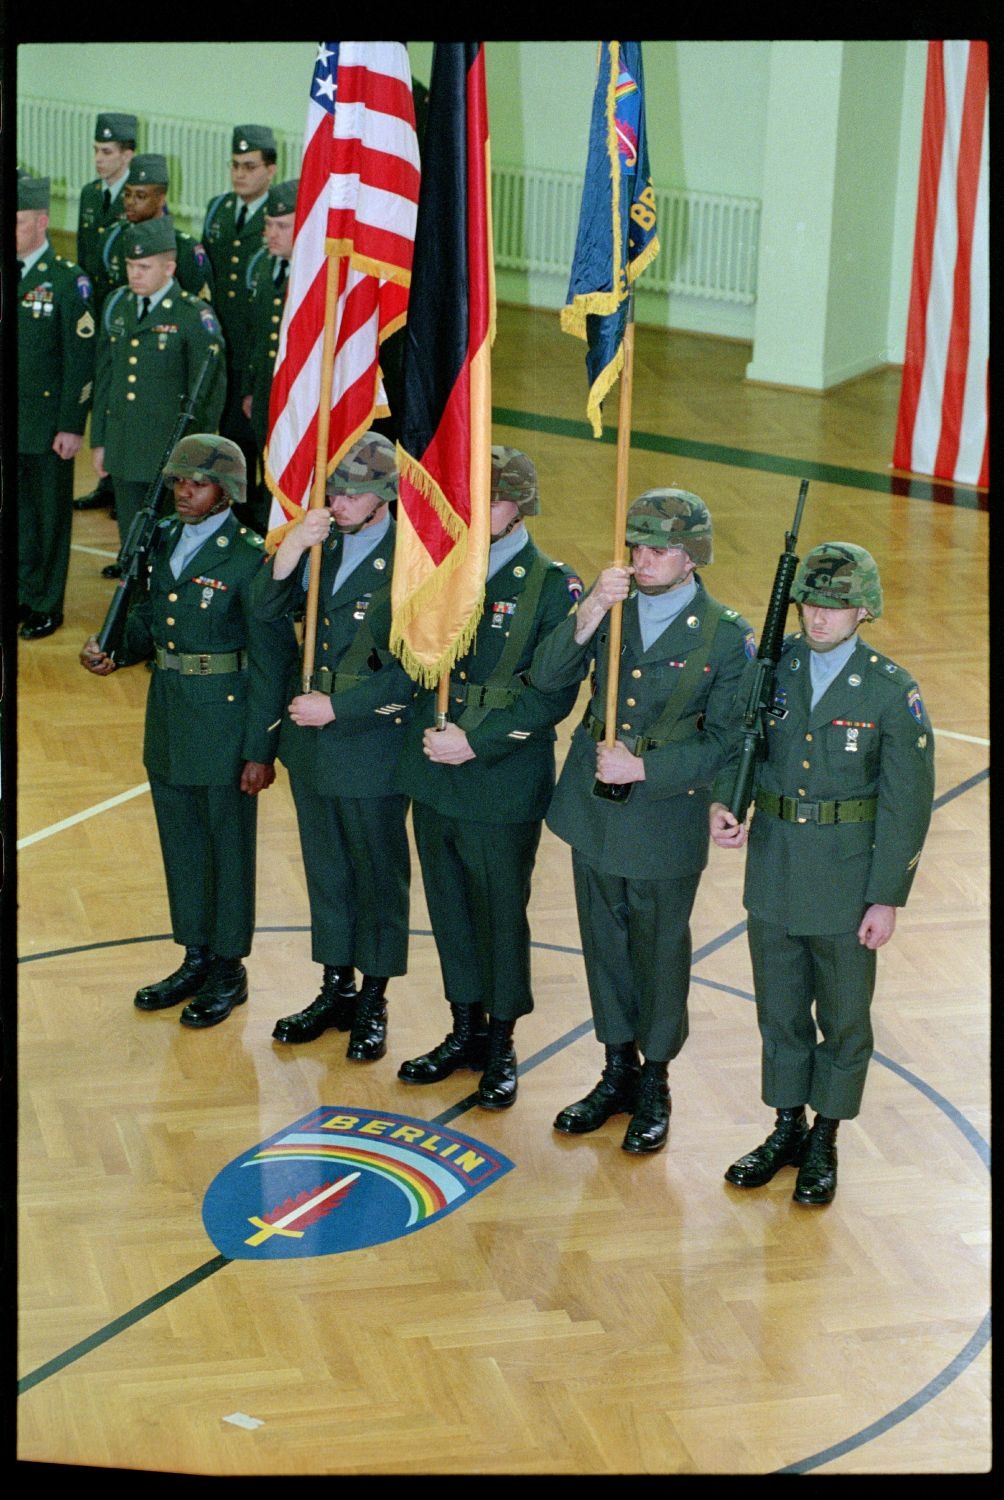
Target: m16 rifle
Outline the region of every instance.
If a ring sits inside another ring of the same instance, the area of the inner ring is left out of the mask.
[[[743,742],[729,809],[739,823],[744,822],[752,796],[755,762],[766,754],[766,733],[763,720],[774,701],[776,672],[782,648],[791,589],[799,561],[795,548],[809,482],[802,479],[791,530],[785,533],[785,547],[779,558],[754,668],[751,674],[742,718]]]
[[[159,509],[160,499],[165,484],[164,471],[174,450],[193,418],[200,392],[210,367],[219,354],[220,346],[214,343],[209,348],[190,392],[183,398],[179,418],[158,468],[157,477],[150,487],[143,505],[134,517],[117,559],[121,574],[97,639],[98,645],[119,667],[122,663],[120,652],[129,608],[138,583],[146,566],[152,561],[157,546],[157,529],[162,518]]]

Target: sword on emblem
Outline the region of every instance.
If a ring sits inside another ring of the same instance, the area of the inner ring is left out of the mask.
[[[362,1174],[357,1170],[326,1186],[299,1202],[294,1199],[292,1205],[283,1204],[263,1219],[256,1216],[249,1217],[249,1223],[256,1226],[259,1232],[246,1239],[244,1243],[254,1246],[260,1245],[276,1234],[298,1238],[302,1237],[305,1228],[332,1209],[340,1198]],[[304,1228],[294,1229],[288,1226],[306,1219]]]

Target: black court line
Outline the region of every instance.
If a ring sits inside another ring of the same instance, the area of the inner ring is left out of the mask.
[[[904,1402],[839,1443],[771,1473],[805,1473],[862,1446],[917,1413],[958,1378],[989,1342],[992,1310],[988,1309],[978,1329],[944,1369]],[[220,1253],[202,1265],[23,1377],[17,1387],[19,1396],[169,1303],[233,1261]],[[884,1054],[875,1051],[874,1061],[890,1070],[932,1102],[961,1133],[990,1172],[990,1145],[954,1105],[926,1082]],[[594,1030],[591,1017],[543,1048],[518,1066],[521,1077]],[[132,939],[120,939],[27,956],[22,963],[139,942],[167,940],[170,934]],[[745,919],[694,951],[692,965],[713,954],[746,931]],[[474,1108],[478,1099],[475,1091],[430,1119],[430,1124],[448,1125]],[[935,810],[989,778],[988,767],[940,795],[933,803]],[[748,992],[694,975],[693,982],[754,1002],[754,996]],[[531,947],[581,957],[581,948],[532,941]],[[256,927],[261,932],[309,932],[309,926],[277,926]],[[410,936],[433,937],[430,929],[410,929]]]
[[[896,496],[952,505],[962,508],[989,511],[989,494],[946,481],[881,473],[716,444],[633,430],[631,434],[631,447],[637,450],[669,454],[740,468],[824,482]],[[517,429],[616,445],[616,428],[606,429],[598,440],[593,437],[591,426],[585,422],[500,407],[492,407],[493,423]]]

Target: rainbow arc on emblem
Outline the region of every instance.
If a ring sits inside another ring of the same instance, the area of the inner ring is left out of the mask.
[[[413,1152],[383,1141],[362,1144],[357,1137],[294,1133],[250,1156],[242,1165],[247,1166],[278,1160],[322,1160],[374,1174],[389,1183],[405,1196],[409,1204],[408,1228],[431,1217],[463,1195],[465,1188],[449,1170],[432,1161],[416,1166]]]

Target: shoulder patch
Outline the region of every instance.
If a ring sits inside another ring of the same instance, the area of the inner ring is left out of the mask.
[[[82,301],[86,301],[92,296],[92,285],[89,277],[85,273],[81,272],[75,277],[75,282],[78,294]]]
[[[199,313],[200,321],[209,334],[214,335],[218,333],[219,329],[218,324],[212,312],[209,307],[203,306]]]

